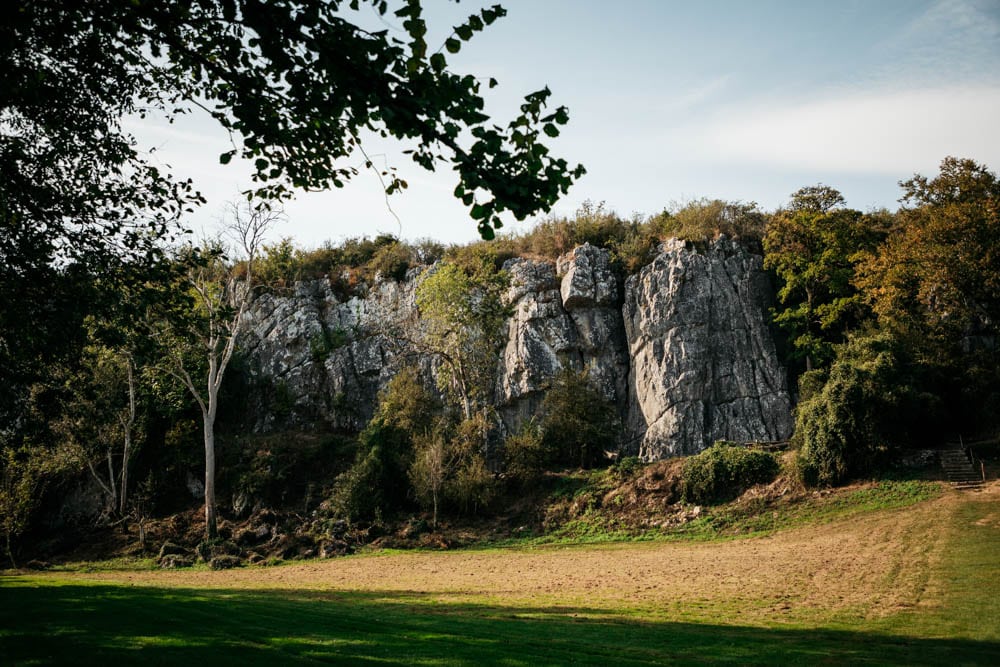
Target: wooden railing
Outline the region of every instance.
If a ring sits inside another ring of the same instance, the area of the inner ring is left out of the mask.
[[[971,447],[965,447],[966,451],[971,463],[975,467],[977,463],[980,470],[983,483],[987,482],[986,481],[985,470],[985,465],[983,460],[977,456]]]

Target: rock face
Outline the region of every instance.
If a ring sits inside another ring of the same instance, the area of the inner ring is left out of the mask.
[[[770,292],[760,257],[746,253],[736,242],[721,237],[701,254],[678,241],[666,242],[656,260],[627,281],[623,311],[631,361],[627,425],[631,436],[626,448],[648,461],[701,451],[717,440],[776,440],[788,437],[792,430],[791,409],[784,371],[778,363],[765,314]]]
[[[621,451],[650,460],[702,450],[716,440],[784,439],[791,431],[790,400],[767,326],[766,309],[771,294],[759,259],[723,237],[702,253],[679,242],[666,242],[654,262],[621,285],[607,251],[584,244],[554,262],[521,258],[505,263],[511,279],[506,298],[513,312],[507,326],[507,342],[497,363],[495,398],[504,429],[512,433],[536,413],[553,379],[561,369],[587,370],[592,383],[617,407],[627,427]],[[413,269],[402,282],[380,281],[363,295],[339,300],[325,281],[298,284],[290,294],[263,294],[248,313],[242,344],[255,380],[257,430],[316,425],[343,430],[361,430],[373,413],[379,391],[403,365],[418,363],[428,378],[433,375],[435,360],[418,353],[408,340],[420,324],[413,293],[421,269]]]
[[[508,261],[504,267],[511,275],[511,284],[506,298],[515,311],[508,324],[507,343],[498,367],[497,401],[507,431],[515,431],[537,411],[555,375],[563,369],[578,371],[586,369],[591,380],[606,398],[623,409],[627,393],[628,363],[617,280],[611,268],[608,252],[586,244],[562,257],[557,264],[540,260],[517,259]]]
[[[249,359],[257,396],[256,429],[265,431],[280,427],[307,427],[319,424],[326,428],[351,431],[361,430],[373,415],[378,393],[407,361],[408,349],[405,342],[388,334],[393,327],[416,321],[414,294],[415,279],[421,270],[412,270],[404,282],[386,281],[379,283],[362,297],[339,300],[326,281],[298,282],[291,294],[265,294],[257,298],[245,317],[241,348]]]

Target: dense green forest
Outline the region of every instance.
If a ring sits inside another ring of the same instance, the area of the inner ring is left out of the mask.
[[[996,433],[1000,377],[996,339],[1000,310],[1000,181],[984,165],[947,157],[934,177],[917,176],[903,183],[899,211],[851,211],[838,191],[823,184],[800,189],[779,211],[765,212],[752,203],[699,200],[647,217],[622,218],[600,205],[587,204],[571,218],[544,218],[529,232],[461,246],[380,236],[303,249],[289,239],[263,244],[258,234],[281,216],[244,206],[230,211],[242,253],[218,241],[173,247],[156,269],[113,284],[97,311],[64,318],[68,342],[57,357],[21,360],[32,376],[7,380],[0,505],[10,559],[41,536],[31,529],[83,478],[99,486],[105,499],[98,523],[128,526],[190,507],[185,477],[204,469],[205,429],[217,434],[219,498],[250,494],[269,506],[319,512],[322,521],[368,526],[421,512],[435,526],[441,516],[487,516],[536,487],[549,469],[604,467],[621,434],[617,415],[582,373],[564,372],[555,379],[538,418],[505,439],[500,465],[487,465],[485,444],[491,433],[491,383],[505,312],[503,261],[519,255],[554,259],[584,242],[609,249],[619,275],[635,273],[653,258],[661,241],[676,236],[698,245],[725,233],[762,255],[777,288],[773,320],[797,394],[794,473],[808,485],[833,485],[879,473],[903,449],[937,445],[959,435]],[[244,413],[248,375],[233,334],[244,305],[263,292],[283,293],[302,280],[328,280],[345,299],[381,280],[406,280],[408,270],[435,264],[435,270],[422,278],[415,294],[422,316],[432,324],[422,342],[448,358],[439,387],[426,386],[415,369],[399,374],[381,394],[377,413],[361,433],[251,433]],[[712,502],[779,473],[775,456],[718,446],[686,464],[680,495],[692,502]],[[218,381],[218,401],[209,404],[204,377]]]

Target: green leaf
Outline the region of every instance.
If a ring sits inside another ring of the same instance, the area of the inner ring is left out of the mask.
[[[543,130],[546,135],[550,137],[557,137],[560,133],[558,129],[553,123],[547,123],[543,126]]]
[[[445,47],[448,52],[452,54],[455,54],[459,52],[461,48],[461,43],[457,40],[453,38],[448,38],[445,43]]]
[[[224,165],[229,164],[237,151],[233,150],[221,154],[219,158],[219,162]]]

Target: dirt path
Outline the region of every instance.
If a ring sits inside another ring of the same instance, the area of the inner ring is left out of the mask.
[[[587,610],[592,613],[629,611],[704,619],[721,612],[742,623],[804,620],[808,618],[874,618],[906,607],[936,605],[932,567],[942,556],[955,508],[968,501],[1000,503],[1000,486],[996,483],[981,492],[945,491],[941,498],[902,510],[883,512],[778,533],[768,537],[709,543],[646,543],[593,547],[552,547],[518,550],[395,553],[310,562],[275,568],[250,568],[227,571],[176,571],[63,575],[93,579],[109,579],[133,584],[175,587],[385,592],[388,597],[428,597],[446,602],[479,602],[526,608],[555,606]]]

